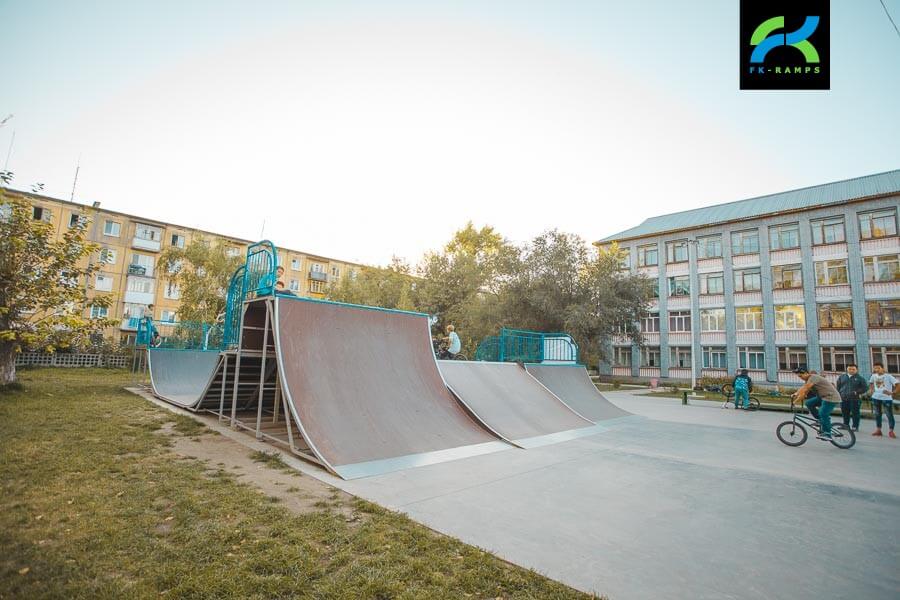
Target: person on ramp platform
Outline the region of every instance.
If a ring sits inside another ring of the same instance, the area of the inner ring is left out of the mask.
[[[446,326],[447,336],[445,339],[445,349],[441,354],[440,358],[454,360],[461,350],[461,341],[452,324]]]

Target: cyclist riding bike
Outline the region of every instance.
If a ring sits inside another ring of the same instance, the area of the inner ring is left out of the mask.
[[[841,404],[841,397],[835,386],[819,374],[811,374],[805,366],[800,366],[792,371],[805,382],[799,390],[793,394],[793,398],[799,401],[806,399],[805,404],[813,417],[817,419],[821,426],[817,439],[832,441],[832,431],[831,414],[835,407]]]

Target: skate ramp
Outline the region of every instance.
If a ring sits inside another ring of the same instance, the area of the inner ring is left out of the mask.
[[[610,403],[597,389],[584,366],[580,365],[549,365],[527,364],[524,369],[542,384],[581,415],[595,423],[615,418],[629,416],[632,414]]]
[[[593,423],[578,414],[530,375],[519,364],[481,361],[439,361],[439,367],[449,387],[466,407],[500,437],[522,448],[535,447],[593,434],[597,431]]]
[[[427,315],[305,299],[277,297],[275,307],[275,336],[282,387],[296,422],[313,452],[329,469],[345,479],[350,479],[511,448],[475,420],[446,388],[434,358]]]
[[[214,351],[167,349],[151,349],[147,351],[151,386],[155,396],[185,408],[196,408],[200,403],[208,386],[215,375],[220,361],[220,352]]]

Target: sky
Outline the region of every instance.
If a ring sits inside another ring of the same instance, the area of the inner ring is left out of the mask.
[[[14,172],[17,190],[43,182],[45,195],[68,199],[80,164],[74,199],[79,202],[248,239],[269,238],[281,246],[350,261],[385,265],[394,255],[416,264],[427,250],[439,248],[467,221],[490,226],[517,244],[553,227],[593,241],[633,226],[651,216],[900,168],[900,40],[878,0],[831,0],[831,91],[739,91],[738,86],[738,0],[611,2],[546,1],[362,2],[200,2],[65,2],[0,0],[0,118],[14,115],[0,130],[0,164]],[[895,21],[900,22],[900,0],[884,0]]]

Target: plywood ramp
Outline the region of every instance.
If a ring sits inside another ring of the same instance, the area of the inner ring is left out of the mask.
[[[580,414],[596,423],[602,421],[631,415],[632,414],[614,405],[601,394],[591,380],[586,368],[581,365],[547,365],[527,364],[526,370],[546,387]]]

